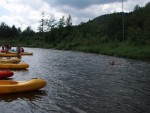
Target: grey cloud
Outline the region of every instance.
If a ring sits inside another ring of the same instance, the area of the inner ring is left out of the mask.
[[[91,5],[94,5],[99,4],[97,5],[102,4],[109,3],[118,2],[122,2],[122,0],[52,0],[48,1],[50,0],[44,0],[51,5],[61,6],[65,5],[79,9],[82,9],[87,7]],[[129,0],[123,0],[124,2]]]

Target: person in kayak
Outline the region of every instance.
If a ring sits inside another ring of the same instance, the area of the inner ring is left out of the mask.
[[[5,46],[5,52],[8,53],[9,51],[9,47],[8,42]]]
[[[5,48],[3,44],[2,46],[2,50],[6,49]]]
[[[9,45],[9,50],[11,50],[11,45]]]
[[[18,58],[21,58],[20,51],[21,53],[21,48],[20,44],[19,44],[16,49],[17,55],[18,53]]]
[[[6,48],[8,51],[9,47],[8,42],[5,46],[5,50]]]
[[[21,52],[24,52],[24,48],[21,47]]]

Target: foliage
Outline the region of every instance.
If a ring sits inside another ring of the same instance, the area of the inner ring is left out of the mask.
[[[7,38],[11,38],[18,37],[20,33],[20,28],[17,29],[14,25],[11,27],[10,28],[7,24],[6,25],[3,21],[0,26],[0,38],[5,38],[3,37]]]
[[[40,22],[39,20],[40,24],[38,28],[39,33],[40,32],[44,32],[44,27],[45,23],[44,16],[45,18],[45,13],[46,12],[42,11],[41,15],[41,19]]]
[[[63,15],[62,18],[60,18],[58,26],[61,30],[65,25],[65,17]]]
[[[21,35],[24,37],[33,36],[35,33],[31,28],[29,25],[22,33]]]

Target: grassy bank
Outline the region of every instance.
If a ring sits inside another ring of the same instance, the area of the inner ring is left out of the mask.
[[[150,61],[150,45],[143,45],[139,46],[135,45],[131,45],[124,43],[98,43],[97,41],[97,44],[83,43],[73,42],[75,41],[63,42],[65,41],[58,43],[48,43],[43,40],[39,38],[33,39],[33,38],[29,40],[28,37],[27,39],[21,40],[16,39],[10,40],[0,40],[1,44],[5,44],[8,43],[12,45],[13,46],[17,46],[19,44],[24,47],[29,47],[46,48],[50,48],[62,50],[71,50],[94,53],[107,55],[114,56],[129,58],[134,59],[142,60],[146,60]]]
[[[143,60],[150,60],[150,46],[138,46],[124,45],[120,44],[116,47],[112,46],[114,45],[108,44],[101,44],[100,46],[96,46],[92,47],[88,46],[86,47],[80,46],[82,47],[77,47],[77,50],[89,52],[96,53],[98,53],[106,55],[115,56],[129,58]]]
[[[146,60],[150,61],[150,45],[140,45],[142,46],[131,45],[123,43],[115,44],[117,43],[107,43],[107,44],[91,45],[82,45],[74,46],[71,44],[64,44],[62,47],[62,43],[60,47],[59,44],[58,44],[56,48],[59,49],[74,50],[78,50],[78,51],[94,53],[107,55],[114,56],[129,58],[134,59],[142,60]]]

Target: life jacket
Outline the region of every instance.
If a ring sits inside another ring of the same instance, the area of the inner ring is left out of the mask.
[[[4,46],[2,46],[2,50],[4,50]]]
[[[21,52],[24,52],[24,50],[25,49],[21,48]]]

